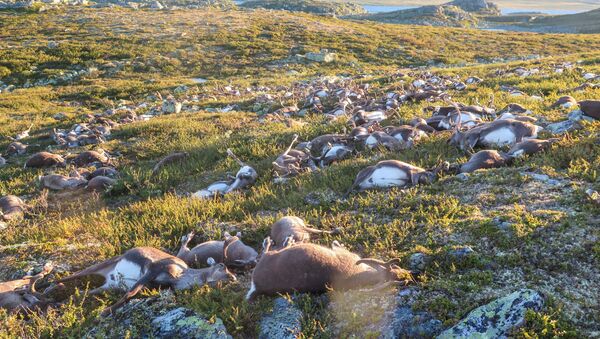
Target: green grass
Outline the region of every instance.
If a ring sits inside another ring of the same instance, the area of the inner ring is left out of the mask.
[[[99,196],[83,192],[41,192],[34,181],[43,171],[21,168],[27,156],[11,157],[8,166],[0,169],[0,194],[18,194],[35,208],[24,221],[10,225],[0,235],[0,281],[19,277],[32,265],[51,260],[60,265],[54,277],[60,277],[136,246],[154,246],[175,253],[181,236],[194,229],[203,240],[220,238],[225,231],[243,230],[245,242],[258,249],[272,222],[290,213],[321,229],[343,228],[342,234],[315,240],[325,245],[336,239],[358,254],[385,259],[399,257],[406,267],[410,255],[418,251],[428,254],[432,260],[416,285],[423,291],[414,307],[431,312],[449,326],[494,295],[508,294],[521,285],[540,290],[557,301],[538,314],[530,314],[521,336],[589,334],[599,316],[589,292],[598,286],[598,208],[585,200],[585,188],[600,189],[598,170],[600,163],[599,122],[587,123],[582,130],[571,133],[547,152],[518,161],[513,167],[477,172],[464,182],[448,175],[431,185],[402,190],[376,191],[353,195],[346,201],[340,199],[361,169],[381,159],[398,159],[428,168],[442,161],[461,162],[467,156],[446,143],[447,133],[419,141],[414,148],[400,152],[365,152],[316,173],[300,175],[283,185],[272,183],[271,162],[287,147],[294,133],[304,140],[345,130],[344,122],[329,123],[318,115],[300,119],[290,127],[282,123],[259,123],[253,96],[242,89],[256,85],[270,86],[277,99],[273,107],[257,107],[271,111],[290,102],[277,87],[323,75],[366,75],[355,82],[370,85],[369,93],[375,98],[402,87],[402,80],[391,75],[401,67],[426,65],[430,61],[458,64],[448,68],[434,67],[430,70],[447,75],[480,76],[486,81],[452,97],[464,103],[487,103],[492,93],[498,109],[511,102],[521,103],[548,121],[563,120],[567,112],[549,107],[555,99],[584,82],[576,72],[553,74],[552,63],[581,60],[587,71],[600,72],[597,36],[567,36],[506,33],[363,23],[281,12],[216,10],[160,12],[113,9],[70,9],[36,13],[0,11],[0,80],[19,85],[81,66],[100,68],[100,72],[67,83],[22,89],[0,94],[0,135],[13,135],[33,124],[30,154],[53,144],[47,137],[52,128],[68,128],[86,114],[146,102],[152,107],[160,103],[147,97],[158,91],[165,97],[181,84],[189,85],[189,93],[174,96],[197,95],[199,111],[158,117],[149,121],[119,126],[103,148],[123,155],[116,160],[123,177],[112,190]],[[325,297],[299,296],[295,302],[304,312],[302,337],[376,336],[381,315],[356,293],[333,293]],[[210,318],[219,317],[234,337],[255,337],[260,316],[271,309],[271,298],[262,298],[254,305],[243,301],[248,276],[223,289],[200,288],[175,294],[176,302]],[[110,293],[94,301],[82,295],[54,311],[26,319],[0,312],[0,337],[79,337],[89,331],[101,309],[119,296]],[[227,147],[258,170],[258,183],[245,192],[207,201],[196,201],[179,195],[196,191],[238,169],[237,164],[226,156]],[[324,48],[340,54],[340,61],[330,64],[278,63],[290,56]],[[429,102],[404,104],[385,125],[397,124],[422,114]],[[156,161],[174,151],[186,151],[191,155],[182,163],[166,167],[156,178],[150,175]],[[496,70],[519,66],[538,67],[547,74],[525,78],[493,76]],[[476,64],[477,59],[535,54],[544,57],[539,60]],[[510,83],[530,94],[543,95],[543,101],[511,97],[499,87]],[[564,182],[558,188],[532,179],[523,171],[547,174]],[[477,254],[459,262],[448,254],[460,246],[472,246]],[[579,99],[600,97],[600,89],[568,93]],[[237,103],[240,112],[212,113],[206,110]],[[313,206],[304,202],[308,194],[334,198]],[[241,96],[229,95],[219,89],[226,85],[241,89]],[[512,224],[506,231],[497,228],[494,217]],[[192,76],[211,79],[206,85],[192,85]],[[68,116],[63,122],[51,117],[61,111]],[[58,49],[48,49],[48,40],[59,41]],[[10,140],[1,139],[0,150],[4,150]],[[121,66],[106,67],[110,61]],[[381,301],[392,297],[382,293]]]

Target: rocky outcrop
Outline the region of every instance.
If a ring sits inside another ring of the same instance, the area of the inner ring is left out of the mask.
[[[354,19],[368,20],[388,23],[421,25],[432,26],[457,27],[469,27],[477,25],[478,19],[470,13],[456,6],[439,5],[441,6],[426,6],[405,10],[350,17]]]
[[[221,320],[217,318],[212,323],[192,310],[176,306],[174,296],[171,291],[165,291],[158,297],[134,300],[129,302],[110,317],[104,318],[84,336],[88,338],[113,337],[122,337],[126,333],[139,338],[191,338],[230,339]]]
[[[277,10],[284,10],[298,12],[304,12],[323,15],[343,16],[363,14],[367,11],[360,5],[352,3],[338,3],[325,1],[313,0],[284,1],[276,0],[252,0],[240,4],[240,7],[249,8],[261,8]]]
[[[301,330],[301,326],[302,312],[286,299],[280,297],[274,300],[274,305],[273,312],[262,319],[260,326],[259,338],[264,339],[272,338],[285,339],[292,339],[297,338]]]
[[[381,334],[381,338],[431,338],[440,333],[443,328],[441,321],[436,318],[433,314],[425,311],[417,311],[413,310],[413,306],[421,293],[420,290],[414,287],[404,289],[400,290],[396,298],[397,307],[385,318],[382,324]]]
[[[441,333],[437,339],[456,338],[507,338],[510,332],[524,324],[525,319],[525,314],[527,310],[539,311],[542,307],[544,303],[543,297],[538,292],[528,289],[522,289],[477,308],[472,311],[462,320],[457,324]]]
[[[446,4],[446,5],[451,6],[455,6],[460,8],[465,11],[475,13],[489,15],[501,15],[501,11],[497,5],[486,0],[455,0]]]

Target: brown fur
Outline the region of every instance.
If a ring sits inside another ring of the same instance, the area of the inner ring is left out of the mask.
[[[585,114],[595,119],[600,120],[600,100],[585,100],[579,102],[580,108]]]
[[[26,162],[25,165],[26,168],[40,168],[58,166],[64,167],[66,164],[65,160],[59,155],[46,152],[39,152],[30,157]]]
[[[98,191],[102,191],[107,189],[114,185],[116,182],[116,180],[105,176],[94,176],[87,184],[86,189],[91,190]]]
[[[138,247],[127,251],[123,255],[112,258],[76,273],[68,277],[57,281],[61,284],[70,281],[76,280],[89,275],[100,275],[106,280],[107,276],[122,259],[129,261],[141,267],[143,275],[122,298],[110,307],[103,311],[103,315],[109,314],[121,306],[138,293],[145,287],[152,285],[168,287],[178,290],[186,289],[196,286],[228,280],[235,280],[235,276],[229,272],[223,264],[218,264],[208,268],[202,269],[190,269],[184,261],[160,250],[149,247]],[[101,287],[90,292],[92,295],[105,290]]]
[[[571,96],[561,96],[556,102],[551,105],[551,108],[557,108],[567,103],[569,103],[573,104],[573,106],[577,105],[577,100]]]
[[[276,247],[281,247],[287,238],[292,237],[296,243],[309,242],[311,235],[334,234],[338,234],[340,230],[336,229],[332,231],[324,231],[308,227],[301,218],[293,216],[285,216],[274,223],[271,227],[270,237],[274,242]]]
[[[450,143],[458,146],[464,150],[471,150],[476,146],[482,143],[486,135],[495,131],[506,128],[512,131],[516,137],[516,143],[523,141],[526,138],[531,137],[536,134],[537,126],[530,123],[519,121],[512,119],[504,119],[502,120],[496,120],[492,122],[479,125],[465,132],[457,130],[449,141]]]
[[[501,167],[508,164],[512,159],[512,157],[503,152],[499,152],[495,150],[482,150],[472,155],[468,162],[467,162],[460,167],[460,173],[468,173],[473,172],[479,169],[484,169]]]
[[[11,312],[30,310],[36,307],[43,307],[47,302],[44,296],[35,290],[35,283],[51,272],[53,268],[51,264],[46,264],[43,269],[39,274],[32,276],[26,276],[20,279],[0,283],[0,308],[6,309]]]
[[[346,290],[381,284],[391,281],[405,281],[411,274],[395,265],[374,265],[376,269],[362,262],[359,256],[340,247],[327,248],[322,246],[308,243],[301,243],[284,249],[266,252],[259,261],[252,275],[252,281],[255,287],[255,291],[246,297],[251,300],[258,295],[273,295],[281,293],[306,292],[319,293],[324,292],[331,288],[335,290]]]
[[[195,234],[193,232],[182,238],[182,245],[176,257],[183,259],[189,265],[195,267],[206,267],[208,258],[213,258],[218,263],[224,263],[227,267],[244,268],[255,264],[257,256],[257,252],[253,249],[242,242],[240,238],[240,233],[236,236],[232,236],[227,233],[225,234],[226,241],[208,241],[200,244],[191,249],[188,248],[188,244]]]
[[[55,174],[49,174],[51,175],[41,176],[40,179],[41,184],[45,187],[53,190],[57,190],[72,189],[86,184],[87,180],[82,177],[69,177],[61,175]]]
[[[16,155],[20,155],[25,154],[28,146],[20,142],[12,142],[12,143],[8,145],[6,152],[7,156]]]
[[[554,143],[560,140],[556,138],[546,140],[532,139],[525,140],[521,142],[514,145],[508,152],[511,156],[530,155],[543,151],[547,149]]]
[[[74,165],[79,167],[86,166],[93,163],[98,163],[105,164],[109,162],[109,158],[103,154],[95,151],[85,151],[76,156],[72,161]]]
[[[0,198],[0,210],[1,212],[0,219],[5,221],[21,219],[23,216],[26,209],[25,203],[19,197],[12,195],[8,195]]]

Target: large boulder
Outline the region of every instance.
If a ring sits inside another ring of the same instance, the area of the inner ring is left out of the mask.
[[[500,15],[501,13],[500,9],[496,4],[489,2],[485,0],[456,0],[446,4],[446,5],[455,6],[460,8],[465,11],[470,12],[489,15]]]
[[[286,299],[280,297],[274,300],[273,312],[265,317],[261,320],[259,338],[264,339],[274,338],[281,339],[292,339],[297,338],[301,330],[301,326],[302,312]]]
[[[111,337],[109,338],[124,337],[128,332],[131,337],[142,338],[193,338],[228,339],[232,338],[227,332],[221,320],[216,318],[214,322],[210,322],[206,319],[192,310],[176,305],[173,293],[167,290],[157,297],[133,300],[118,310],[110,317],[101,319],[101,321],[84,336],[88,338]]]
[[[539,311],[542,307],[544,303],[543,297],[536,291],[528,289],[522,289],[477,308],[470,312],[465,318],[455,325],[441,333],[437,339],[456,338],[507,338],[510,332],[524,324],[525,319],[525,314],[527,310],[532,310]]]

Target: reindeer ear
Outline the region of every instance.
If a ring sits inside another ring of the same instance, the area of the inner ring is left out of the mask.
[[[207,264],[210,266],[214,266],[216,263],[215,259],[211,257],[210,256],[207,260]]]
[[[241,232],[237,232],[236,234],[236,238],[237,237],[241,239],[242,235],[242,233]]]

